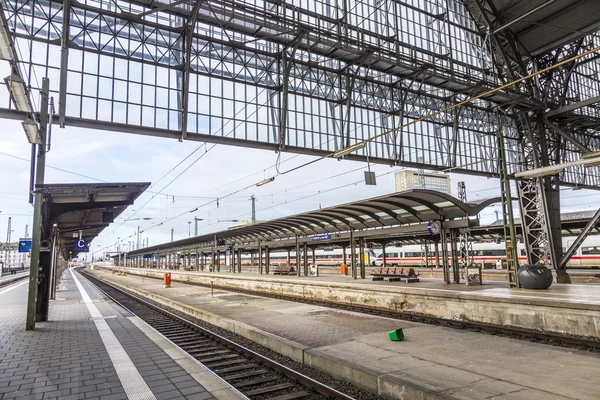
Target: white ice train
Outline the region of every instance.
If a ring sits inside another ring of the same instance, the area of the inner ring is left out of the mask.
[[[590,236],[584,240],[582,244],[570,259],[567,265],[568,268],[600,268],[600,236]],[[424,263],[424,257],[421,245],[406,245],[399,247],[386,246],[386,266],[422,266]],[[484,242],[482,243],[473,243],[473,261],[477,264],[483,267],[494,268],[498,259],[506,260],[506,252],[504,242],[500,243],[494,242]],[[520,264],[527,262],[524,244],[518,243],[517,250]],[[563,253],[574,241],[575,237],[563,237]],[[428,260],[429,265],[435,265],[435,255],[433,246],[430,246]],[[379,266],[383,266],[383,254],[380,250],[375,260],[375,265]],[[451,259],[449,261],[451,265]]]
[[[315,249],[315,263],[320,266],[338,266],[344,262],[343,251],[341,248],[335,248],[329,249]],[[270,254],[270,261],[271,265],[283,265],[288,263],[288,256],[287,251],[272,251]],[[375,261],[375,254],[372,249],[365,248],[363,255],[365,265],[374,265]],[[242,254],[242,265],[258,264],[258,260],[256,256],[252,258],[249,254]],[[296,265],[296,258],[295,251],[291,251],[290,254],[289,265]],[[348,247],[346,250],[346,262],[350,263],[351,256]],[[312,252],[308,251],[308,263],[313,264]],[[265,257],[263,254],[263,262],[265,262]],[[356,255],[358,255],[358,248],[356,251]],[[301,266],[303,261],[301,257]]]

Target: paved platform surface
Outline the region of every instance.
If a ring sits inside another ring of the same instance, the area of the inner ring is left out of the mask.
[[[600,285],[588,284],[554,284],[547,290],[510,289],[506,282],[500,281],[486,282],[482,285],[446,284],[440,279],[428,278],[427,273],[423,273],[420,277],[420,282],[414,283],[379,281],[372,281],[370,277],[363,279],[353,279],[349,276],[338,275],[312,276],[280,275],[270,275],[244,272],[240,273],[222,272],[202,272],[175,270],[137,269],[144,271],[151,271],[160,273],[169,272],[173,274],[182,273],[192,276],[196,275],[209,277],[248,280],[258,280],[302,284],[342,285],[348,287],[367,288],[373,290],[384,290],[388,292],[405,293],[407,289],[418,292],[442,293],[455,296],[466,294],[470,296],[502,298],[509,300],[541,300],[549,304],[556,303],[573,305],[584,304],[592,306],[600,311]],[[135,270],[133,267],[127,270]]]
[[[11,282],[15,280],[19,280],[23,277],[28,276],[28,271],[24,272],[20,272],[14,275],[9,274],[11,273],[6,274],[8,273],[3,274],[0,278],[0,286],[2,286]]]
[[[181,351],[139,320],[117,305],[107,301],[79,274],[73,275],[68,269],[63,276],[55,301],[50,302],[49,322],[37,323],[35,331],[25,331],[26,300],[28,285],[26,280],[0,288],[0,390],[0,399],[101,399],[105,400],[134,399],[233,399],[240,398],[221,380],[207,371],[203,366],[182,355],[176,356]]]
[[[102,270],[93,272],[102,278],[154,296],[154,300],[164,299],[180,309],[206,320],[260,341],[267,346],[294,354],[304,362],[359,385],[385,398],[421,399],[425,398],[456,399],[599,399],[597,384],[600,377],[600,354],[591,353],[487,335],[407,322],[285,301],[217,290],[212,298],[209,289],[174,281],[171,288],[164,289],[160,281],[133,275],[121,276]],[[387,332],[402,327],[407,338],[401,342],[389,342]],[[482,292],[488,289],[501,294],[502,288],[469,288],[464,290]],[[558,297],[564,292],[556,291]]]

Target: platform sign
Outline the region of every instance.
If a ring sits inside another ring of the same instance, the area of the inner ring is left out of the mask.
[[[321,241],[330,240],[331,238],[331,234],[318,234],[320,235],[316,235],[312,236],[312,241]]]
[[[143,257],[145,259],[150,259],[152,258],[152,254],[144,254]]]
[[[82,239],[79,239],[74,241],[74,250],[77,251],[83,252],[87,252],[90,250],[86,241]]]
[[[30,239],[21,239],[19,240],[18,251],[19,253],[23,253],[31,251],[32,245],[32,240]]]
[[[40,252],[51,252],[51,244],[50,242],[46,240],[47,241],[42,241],[40,245]]]

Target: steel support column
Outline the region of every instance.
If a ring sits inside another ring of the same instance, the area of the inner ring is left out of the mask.
[[[34,196],[34,214],[32,230],[32,246],[30,263],[29,284],[27,307],[26,326],[26,330],[34,330],[36,320],[43,320],[42,315],[39,315],[38,301],[42,300],[38,298],[39,285],[43,285],[43,279],[37,280],[41,277],[40,270],[41,264],[40,260],[41,256],[40,249],[43,232],[42,231],[42,204],[43,200],[41,192],[38,185],[44,185],[45,167],[46,143],[46,131],[48,120],[48,100],[49,80],[46,78],[42,78],[42,96],[40,120],[40,131],[41,143],[38,147],[35,183],[36,181],[36,188]]]
[[[260,240],[258,243],[258,266],[259,274],[263,274],[263,251],[262,246]]]
[[[353,279],[357,279],[356,268],[356,255],[355,251],[354,234],[354,229],[350,228],[350,236],[351,262],[351,275]]]
[[[444,282],[448,284],[450,283],[449,269],[448,260],[448,253],[447,234],[447,230],[444,228],[442,228],[440,234],[440,239],[442,260],[443,274]]]
[[[295,264],[297,272],[297,276],[301,276],[301,270],[300,263],[301,265],[300,258],[300,248],[299,237],[297,234],[295,237],[295,249],[296,253],[295,254],[296,264]]]
[[[265,271],[267,275],[270,273],[270,251],[269,246],[266,246],[266,253],[265,258],[266,256],[266,262]]]
[[[457,233],[456,229],[450,229],[450,239],[451,255],[453,275],[453,279],[454,283],[460,283],[460,276],[459,261],[457,245]]]
[[[364,238],[360,236],[359,241],[359,255],[360,259],[359,263],[360,267],[360,277],[365,280],[366,274],[366,270],[364,261],[365,247],[364,242]]]
[[[304,272],[304,276],[308,276],[308,246],[306,242],[304,242],[303,247],[303,262]]]

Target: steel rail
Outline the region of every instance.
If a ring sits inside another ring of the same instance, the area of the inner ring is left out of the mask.
[[[101,280],[86,272],[77,269],[76,271],[83,275],[94,284],[95,287],[114,302],[129,312],[133,315],[137,315],[136,313],[116,299],[100,287],[97,283],[105,285],[135,301],[186,326],[191,328],[231,349],[235,352],[241,353],[246,357],[254,360],[261,364],[269,367],[290,379],[294,380],[307,387],[329,398],[345,400],[354,400],[353,398],[294,370],[278,362],[271,359],[215,333],[163,308],[151,303],[140,297],[127,292],[120,288],[105,281]]]

